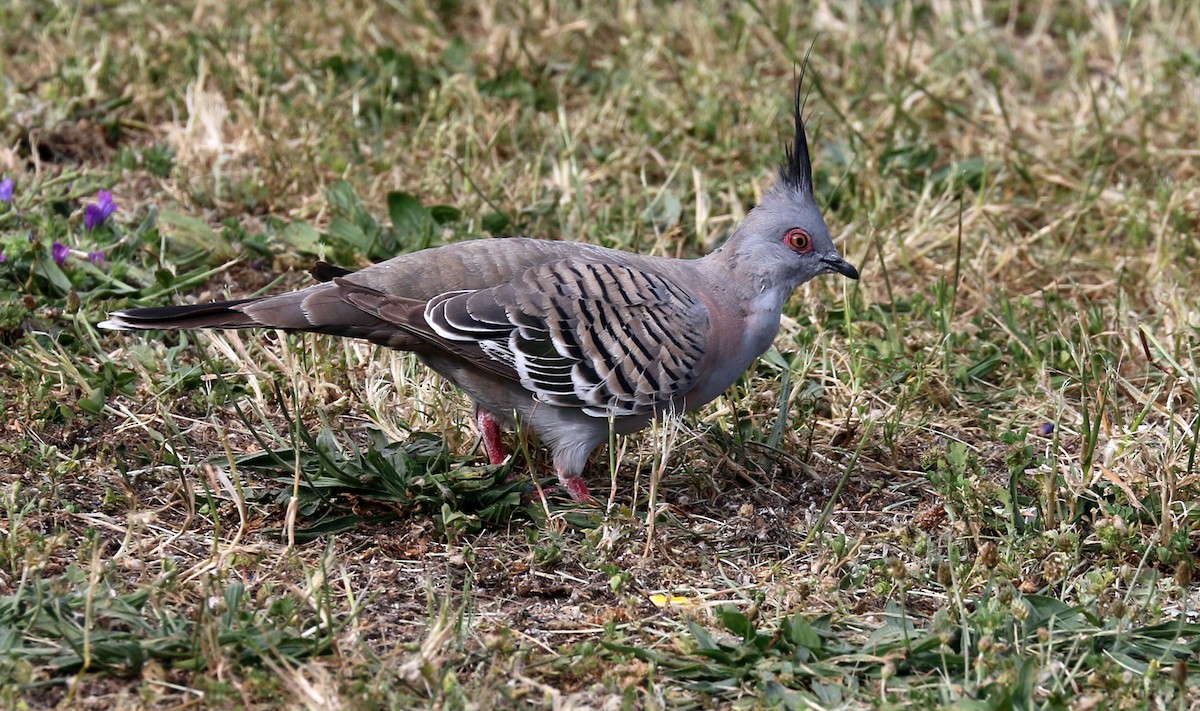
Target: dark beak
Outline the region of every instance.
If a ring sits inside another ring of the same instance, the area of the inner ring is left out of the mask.
[[[859,280],[859,273],[855,267],[835,253],[830,254],[822,257],[821,261],[831,270],[841,274],[851,279]]]

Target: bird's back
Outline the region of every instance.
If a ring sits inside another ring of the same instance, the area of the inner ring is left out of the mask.
[[[630,258],[647,259],[641,256],[584,243],[513,237],[464,241],[398,256],[355,272],[347,277],[349,281],[389,294],[424,301],[449,291],[463,291],[489,288],[508,283],[530,268],[565,259],[626,263]]]

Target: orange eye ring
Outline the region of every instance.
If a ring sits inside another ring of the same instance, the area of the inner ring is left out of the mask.
[[[784,238],[784,243],[790,248],[799,253],[806,253],[812,251],[813,245],[810,235],[802,229],[798,228],[793,228],[787,232]]]

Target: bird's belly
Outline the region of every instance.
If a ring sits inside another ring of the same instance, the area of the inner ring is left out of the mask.
[[[590,416],[580,408],[562,407],[538,401],[533,394],[514,381],[497,378],[476,371],[460,360],[421,353],[420,360],[466,394],[477,404],[503,422],[510,425],[519,420],[529,425],[544,438],[548,435],[554,438],[553,430],[562,427],[578,429],[580,432],[594,430],[607,433],[610,425],[608,418]],[[654,415],[648,414],[619,417],[612,420],[612,430],[620,434],[628,434],[644,428]]]

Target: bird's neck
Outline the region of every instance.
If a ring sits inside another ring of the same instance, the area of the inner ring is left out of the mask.
[[[766,283],[751,269],[752,261],[740,259],[727,242],[722,248],[693,263],[699,272],[697,281],[710,286],[696,292],[709,309],[713,329],[709,336],[706,358],[710,360],[711,375],[698,390],[689,394],[688,407],[696,407],[710,400],[723,391],[763,353],[770,347],[779,329],[783,301],[788,296],[780,286]]]
[[[745,313],[753,312],[778,314],[796,286],[794,275],[781,273],[769,268],[764,269],[761,260],[753,258],[741,237],[740,233],[736,233],[720,247],[699,260],[698,267],[707,273],[707,282],[716,285],[718,292],[729,297],[728,304],[736,306]]]

